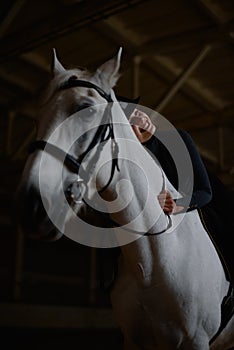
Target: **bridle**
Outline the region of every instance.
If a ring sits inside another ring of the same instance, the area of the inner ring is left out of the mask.
[[[119,171],[118,160],[118,151],[119,153],[118,145],[115,138],[113,125],[110,111],[112,99],[110,94],[108,94],[101,88],[95,84],[88,81],[75,79],[69,79],[58,88],[58,90],[64,90],[76,87],[94,88],[99,94],[102,97],[108,102],[103,115],[102,121],[98,127],[94,137],[85,152],[77,159],[69,153],[65,153],[62,149],[43,140],[37,140],[32,143],[29,148],[29,154],[39,149],[48,151],[47,152],[60,159],[64,159],[64,163],[70,171],[77,174],[78,176],[77,180],[68,187],[65,192],[66,193],[66,197],[69,203],[73,202],[76,204],[80,204],[84,201],[83,197],[86,190],[86,184],[89,179],[84,179],[79,176],[80,169],[82,168],[82,162],[86,155],[98,144],[98,148],[96,154],[97,159],[106,141],[111,140],[112,142],[112,163],[110,176],[108,181],[102,189],[98,191],[100,194],[106,190],[110,184],[114,176],[116,170]]]
[[[118,144],[115,138],[112,118],[112,114],[110,110],[112,106],[113,100],[110,94],[108,94],[101,88],[95,84],[88,81],[76,79],[69,79],[60,86],[57,90],[64,90],[76,87],[92,88],[97,91],[99,95],[105,99],[108,103],[105,109],[103,116],[102,121],[98,127],[94,137],[85,152],[77,159],[69,153],[66,153],[58,147],[43,140],[37,140],[31,143],[29,149],[29,153],[33,153],[37,150],[42,150],[47,152],[60,159],[64,159],[64,163],[69,170],[77,174],[78,177],[76,181],[69,185],[65,192],[66,197],[69,203],[79,204],[83,203],[87,204],[84,199],[84,195],[87,189],[87,185],[88,179],[82,178],[78,175],[82,167],[82,162],[86,155],[96,146],[98,147],[96,153],[96,158],[98,158],[107,140],[111,140],[112,144],[112,162],[110,176],[105,186],[97,192],[100,194],[106,190],[111,183],[116,171],[120,171],[118,161],[118,155],[119,151]],[[172,225],[171,217],[168,214],[168,219],[169,219],[167,227],[161,231],[156,233],[141,233],[144,235],[153,235],[160,234],[168,230]],[[133,100],[120,96],[116,96],[117,101],[121,101],[136,104],[139,100],[139,98]],[[118,227],[119,225],[110,219],[110,220],[114,226]]]

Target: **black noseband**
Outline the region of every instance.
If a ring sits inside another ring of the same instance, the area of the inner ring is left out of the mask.
[[[32,142],[29,148],[29,153],[32,153],[39,149],[43,151],[46,147],[48,152],[48,153],[52,154],[54,157],[64,162],[68,169],[75,173],[78,173],[81,165],[80,161],[79,161],[69,154],[64,152],[63,150],[58,147],[43,140],[37,140],[33,142]]]

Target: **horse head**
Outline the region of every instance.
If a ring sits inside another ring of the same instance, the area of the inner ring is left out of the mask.
[[[41,141],[32,145],[33,150],[27,159],[20,184],[18,189],[17,198],[19,206],[19,220],[25,232],[32,237],[56,239],[60,237],[59,231],[49,218],[48,212],[64,226],[67,219],[67,202],[65,193],[77,180],[77,169],[71,169],[74,164],[79,167],[79,161],[97,135],[97,128],[102,122],[103,115],[107,105],[110,92],[118,80],[121,54],[121,48],[116,56],[104,63],[93,73],[83,69],[65,69],[58,59],[55,50],[53,51],[52,78],[36,117],[38,124],[38,129],[36,139]],[[54,147],[54,149],[50,149],[44,152],[45,147]],[[58,201],[66,204],[57,206]]]

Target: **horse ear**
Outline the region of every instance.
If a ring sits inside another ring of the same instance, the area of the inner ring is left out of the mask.
[[[122,51],[122,47],[120,47],[120,48],[117,55],[100,66],[97,70],[95,74],[96,78],[97,77],[104,83],[107,88],[111,88],[114,87],[119,77],[119,72],[121,57]]]
[[[56,50],[57,49],[53,48],[53,55],[51,69],[53,76],[55,76],[57,74],[64,72],[66,70],[59,61],[57,57]]]

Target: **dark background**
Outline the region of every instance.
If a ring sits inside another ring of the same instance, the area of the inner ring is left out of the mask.
[[[230,191],[234,191],[233,141],[234,135],[233,100],[234,62],[234,4],[232,0],[169,0],[131,1],[33,0],[2,0],[0,10],[0,159],[1,166],[0,197],[0,276],[1,280],[0,297],[0,317],[1,335],[12,345],[26,349],[80,348],[91,349],[99,343],[102,349],[122,349],[122,337],[113,318],[108,293],[100,288],[100,279],[108,283],[112,272],[111,252],[104,255],[104,272],[100,272],[100,261],[99,252],[64,238],[54,243],[36,242],[26,239],[20,232],[13,220],[14,212],[13,200],[27,154],[28,146],[35,136],[35,103],[49,80],[52,48],[56,47],[59,57],[65,66],[83,66],[93,70],[123,47],[122,75],[116,88],[116,93],[129,97],[141,96],[140,103],[161,113],[176,127],[187,130],[193,137],[207,167],[218,176]]]

